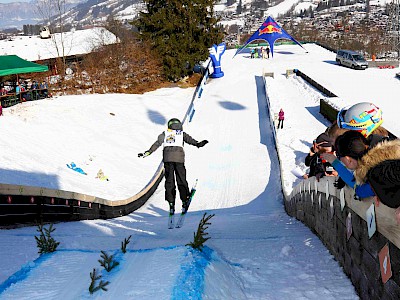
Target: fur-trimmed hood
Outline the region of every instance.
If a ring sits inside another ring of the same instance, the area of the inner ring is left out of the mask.
[[[357,184],[361,184],[367,182],[367,175],[370,170],[375,167],[380,163],[384,161],[391,160],[400,160],[400,139],[395,139],[397,140],[385,141],[378,144],[373,148],[366,153],[359,162],[358,166],[354,174]]]

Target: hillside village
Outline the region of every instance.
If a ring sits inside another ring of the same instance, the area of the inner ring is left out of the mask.
[[[229,47],[235,47],[245,41],[261,24],[267,16],[271,15],[287,31],[298,40],[302,42],[312,41],[317,42],[333,49],[346,48],[361,52],[369,58],[373,53],[382,58],[390,56],[386,33],[389,16],[386,0],[312,0],[308,1],[278,0],[221,0],[215,7],[215,13],[220,19],[220,23],[226,34],[225,41]],[[95,26],[104,26],[107,21],[104,13],[99,13],[99,6],[105,7],[108,1],[98,1],[97,7],[89,8],[89,1],[74,7],[66,15],[65,28],[87,28]],[[141,1],[133,1],[129,7],[127,1],[121,0],[124,9],[111,12],[128,27],[130,27],[128,22],[136,17],[139,10],[144,10]],[[11,33],[0,32],[0,39],[8,39]],[[113,7],[117,7],[117,1],[113,0]],[[24,32],[19,31],[19,34],[27,34],[24,26]],[[85,10],[80,12],[80,8]]]
[[[226,35],[225,41],[229,47],[234,47],[244,42],[251,33],[258,28],[268,15],[272,15],[282,27],[298,40],[304,42],[315,41],[334,49],[347,48],[359,51],[368,57],[375,53],[380,57],[386,56],[389,49],[385,49],[386,30],[388,19],[387,2],[380,0],[336,0],[332,1],[326,0],[298,1],[267,0],[221,0],[215,7],[215,13],[220,19],[220,23],[224,28]],[[88,1],[84,4],[79,5],[69,12],[67,23],[75,28],[86,28],[96,26],[104,26],[107,18],[103,14],[99,14],[99,8],[88,9]],[[115,15],[126,24],[137,15],[138,10],[144,9],[137,1],[128,8],[124,0],[124,9]],[[0,39],[8,38],[10,34],[0,33]],[[83,16],[81,20],[73,19],[70,15]],[[84,7],[85,13],[75,11]],[[285,6],[281,4],[292,3],[294,4]],[[108,1],[102,1],[103,7]]]
[[[278,13],[274,16],[276,21],[298,40],[303,42],[316,41],[332,49],[347,48],[359,51],[368,57],[375,53],[379,57],[389,56],[388,49],[384,47],[386,43],[386,31],[389,15],[384,1],[366,1],[362,0],[354,1],[348,0],[346,1],[306,1],[295,4],[286,12]],[[237,8],[236,4],[236,11],[234,7],[229,10],[222,10],[218,12],[225,30],[228,34],[225,41],[232,47],[244,42],[261,24],[270,13],[267,9],[251,6],[245,6],[240,15],[236,14]]]

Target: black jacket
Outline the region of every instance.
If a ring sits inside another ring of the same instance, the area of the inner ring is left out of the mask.
[[[319,154],[317,153],[311,156],[310,153],[306,156],[305,161],[305,165],[311,168],[310,169],[308,176],[310,177],[315,176],[320,173],[322,178],[324,176],[326,171],[326,167],[331,166],[328,162],[322,162],[322,159],[321,159]]]
[[[385,141],[381,142],[371,149],[362,157],[354,174],[357,184],[368,182],[382,203],[392,208],[396,208],[400,206],[400,140]]]

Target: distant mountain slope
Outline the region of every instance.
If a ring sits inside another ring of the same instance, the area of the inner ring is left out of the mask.
[[[139,10],[143,8],[143,0],[86,0],[88,1],[79,4],[66,13],[64,17],[67,24],[78,25],[82,26],[92,24],[99,24],[105,21],[111,14],[117,18],[122,19],[131,19],[137,14]]]
[[[88,25],[98,25],[104,22],[111,15],[122,20],[126,19],[131,20],[144,6],[142,0],[66,0],[66,7],[64,17],[65,25],[83,26]],[[37,3],[42,0],[33,0],[27,4],[26,2],[0,3],[0,30],[12,28],[22,29],[23,25],[30,24],[36,24],[42,22],[42,17],[37,8]]]
[[[35,24],[42,22],[42,17],[39,12],[37,8],[37,2],[41,0],[33,0],[30,2],[19,2],[17,1],[9,3],[0,3],[0,30],[11,28],[15,28],[22,29],[23,25],[30,24],[34,25]],[[72,7],[86,0],[65,0],[66,6],[67,11]]]
[[[0,29],[17,27],[21,29],[24,24],[36,24],[40,19],[36,14],[32,12],[32,7],[30,3],[25,3],[20,2],[16,3],[6,3],[4,4],[0,3]]]

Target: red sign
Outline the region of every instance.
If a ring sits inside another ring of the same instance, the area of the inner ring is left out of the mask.
[[[380,269],[381,270],[382,282],[385,283],[391,278],[392,274],[391,265],[390,261],[389,248],[388,244],[386,244],[381,250],[379,253]]]

